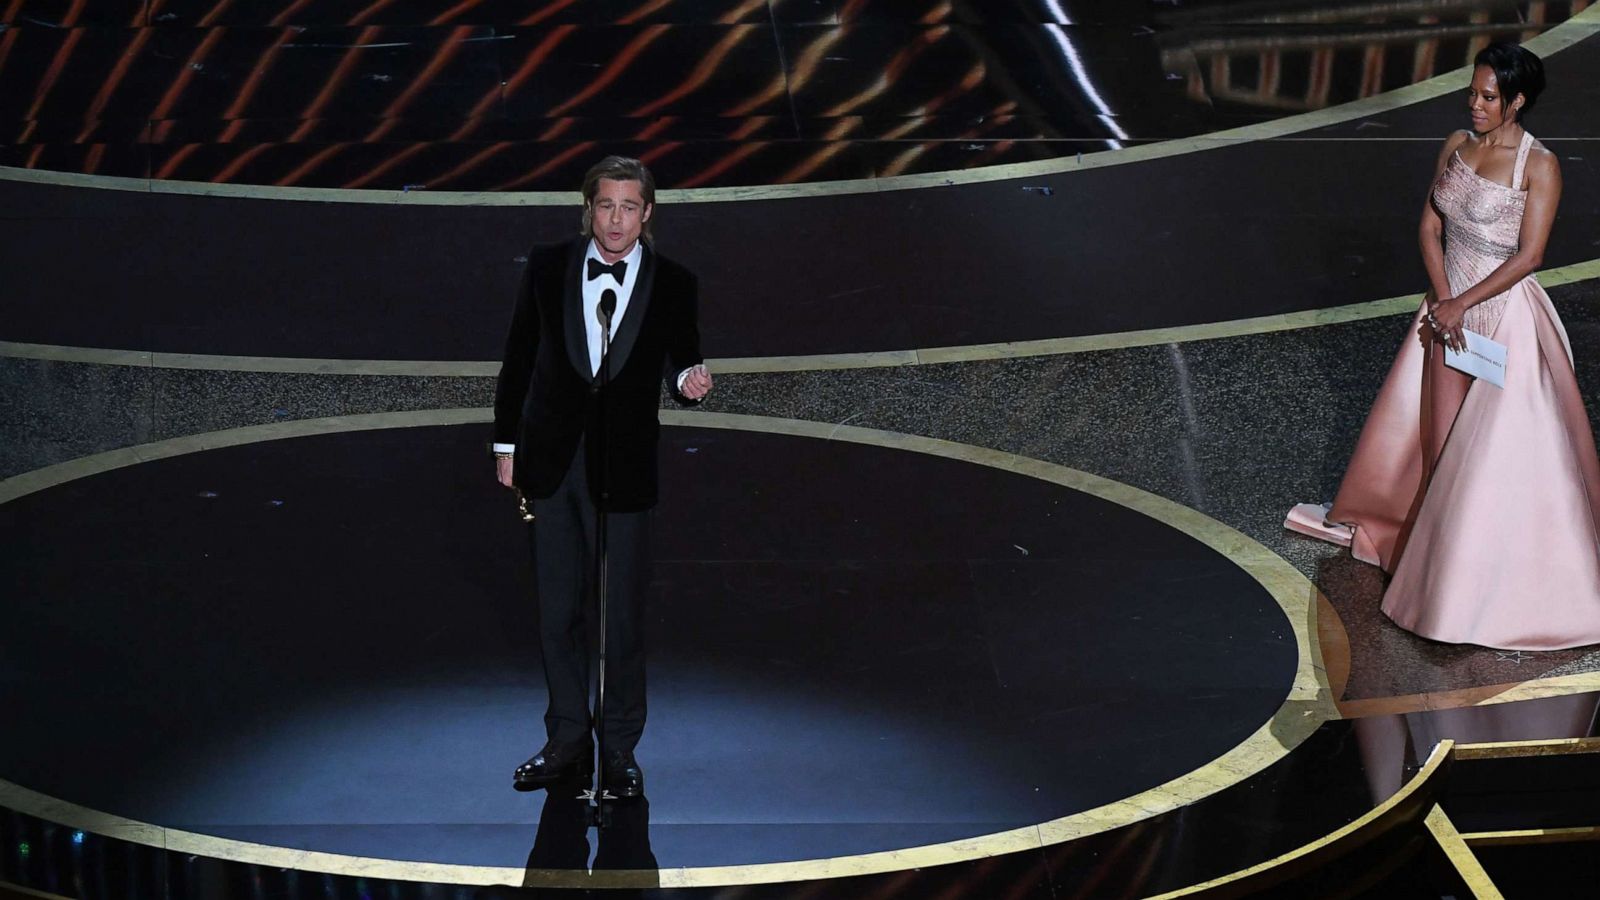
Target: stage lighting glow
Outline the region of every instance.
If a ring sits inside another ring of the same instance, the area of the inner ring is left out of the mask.
[[[83,845],[85,838],[85,833],[81,831],[75,831],[72,835],[71,841],[75,845]]]
[[[1059,0],[1043,0],[1045,6],[1049,8],[1055,17],[1054,21],[1061,24],[1073,24],[1070,18]]]
[[[1075,80],[1098,111],[1097,117],[1122,141],[1130,137],[1115,119],[1115,114],[1093,84],[1078,52],[1068,35],[1065,27],[1058,24],[1045,24],[1043,29],[1056,43],[1069,67]],[[1123,145],[1120,140],[1106,139],[1111,148],[1120,149]],[[1052,3],[1063,20],[1065,15],[1056,4]]]

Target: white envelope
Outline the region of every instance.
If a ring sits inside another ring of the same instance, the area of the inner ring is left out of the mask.
[[[1466,346],[1464,351],[1459,353],[1447,347],[1445,351],[1445,364],[1472,376],[1489,382],[1503,389],[1506,369],[1507,346],[1470,330],[1463,330]]]

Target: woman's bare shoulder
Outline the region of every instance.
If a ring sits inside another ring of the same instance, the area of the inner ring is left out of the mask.
[[[1534,139],[1529,151],[1527,161],[1527,166],[1530,171],[1538,170],[1543,171],[1559,170],[1559,157],[1538,139]]]

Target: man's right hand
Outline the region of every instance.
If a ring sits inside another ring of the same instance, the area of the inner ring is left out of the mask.
[[[495,461],[496,465],[496,473],[499,483],[505,487],[509,488],[513,487],[513,474],[514,460],[511,458],[499,458],[497,457]]]

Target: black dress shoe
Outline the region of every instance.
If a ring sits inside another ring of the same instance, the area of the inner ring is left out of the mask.
[[[604,763],[604,788],[614,796],[620,798],[634,798],[642,795],[644,782],[641,768],[630,751],[607,751]]]
[[[587,741],[567,743],[550,740],[540,752],[517,768],[514,774],[514,789],[521,791],[530,791],[568,780],[589,779],[593,773],[593,745]]]

